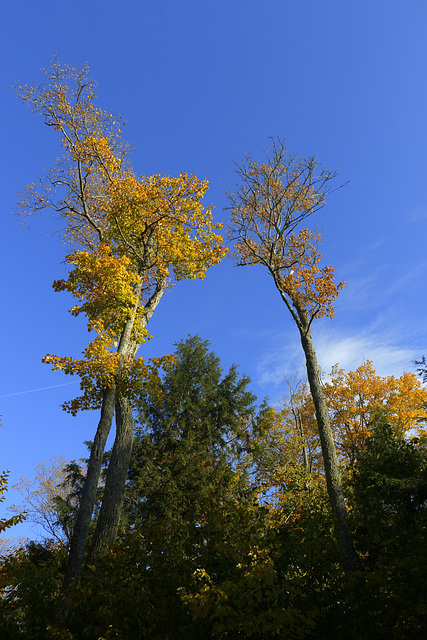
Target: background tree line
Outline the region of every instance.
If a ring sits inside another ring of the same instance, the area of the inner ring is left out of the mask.
[[[426,575],[427,443],[422,431],[427,393],[415,377],[407,374],[398,379],[377,377],[370,363],[345,377],[359,382],[353,390],[340,373],[326,385],[331,398],[346,394],[348,401],[332,418],[335,426],[355,435],[350,456],[343,452],[340,462],[352,533],[363,566],[356,575],[343,572],[324,475],[309,394],[303,388],[278,409],[263,403],[259,407],[249,389],[249,380],[233,367],[224,374],[219,359],[209,349],[209,344],[196,336],[177,343],[175,367],[161,378],[161,394],[148,392],[138,401],[135,445],[127,478],[124,505],[117,539],[109,552],[85,569],[85,578],[75,589],[68,637],[198,638],[337,638],[350,637],[419,638],[426,621],[425,595],[420,587]],[[37,510],[50,524],[44,541],[32,542],[3,556],[1,564],[2,596],[0,610],[2,638],[45,638],[65,569],[69,532],[76,515],[86,464],[82,461],[65,464],[52,487],[41,485],[44,501]],[[420,417],[414,421],[413,393],[418,395]],[[97,494],[98,511],[104,488],[102,481]],[[418,435],[405,431],[411,423],[419,429]],[[368,418],[360,429],[362,412]],[[373,387],[383,391],[373,398]],[[350,412],[354,419],[351,425],[346,420]]]
[[[93,82],[85,70],[53,62],[44,85],[17,88],[17,92],[60,136],[64,156],[38,185],[29,185],[18,206],[25,215],[49,208],[62,218],[65,239],[77,248],[65,258],[70,266],[67,279],[54,282],[54,289],[70,293],[78,302],[70,310],[73,316],[84,314],[93,337],[79,359],[49,354],[43,360],[63,373],[80,376],[82,395],[63,407],[74,415],[81,410],[99,410],[99,422],[84,465],[74,462],[58,467],[59,483],[49,476],[37,488],[22,484],[33,517],[41,518],[50,537],[5,554],[1,565],[3,634],[7,637],[107,638],[193,638],[360,637],[361,627],[366,637],[418,637],[426,616],[425,604],[415,586],[425,575],[426,421],[426,391],[414,374],[379,379],[369,361],[349,374],[335,367],[328,382],[322,382],[311,329],[317,318],[334,316],[334,301],[345,283],[335,284],[333,267],[321,267],[320,235],[305,227],[306,220],[322,208],[335,187],[336,174],[324,169],[314,158],[302,159],[288,154],[282,139],[275,140],[263,163],[248,158],[236,168],[241,183],[229,195],[231,213],[229,232],[238,266],[265,266],[298,331],[307,366],[307,383],[290,390],[289,401],[280,409],[257,403],[235,366],[224,376],[218,359],[197,336],[178,343],[176,353],[146,361],[136,353],[148,336],[147,325],[167,289],[185,278],[203,278],[208,268],[218,263],[228,251],[210,210],[200,203],[208,184],[192,176],[136,176],[128,161],[127,147],[121,140],[121,120],[97,108]],[[114,419],[116,428],[113,448],[105,453],[106,441]]]

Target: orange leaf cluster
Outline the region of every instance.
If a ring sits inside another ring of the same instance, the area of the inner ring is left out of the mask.
[[[370,434],[371,423],[377,411],[384,411],[388,422],[396,431],[408,437],[425,435],[427,420],[427,391],[415,374],[404,372],[401,377],[376,375],[372,362],[368,360],[354,371],[346,372],[335,364],[327,381],[322,386],[328,408],[330,420],[338,453],[344,461],[350,462],[354,459],[355,449],[363,446],[366,439]],[[291,451],[291,458],[295,458],[295,452],[302,460],[302,446],[306,446],[312,458],[314,470],[321,468],[322,464],[314,406],[309,389],[305,386],[298,389],[277,415],[277,419],[273,426],[275,449],[285,459]],[[297,429],[296,415],[301,429]]]
[[[306,327],[316,317],[332,317],[334,313],[334,301],[345,283],[334,284],[334,269],[329,266],[321,268],[319,264],[322,256],[317,250],[321,237],[305,228],[296,233],[296,228],[309,216],[324,205],[329,181],[336,176],[327,171],[316,172],[317,164],[314,159],[299,161],[286,155],[283,143],[275,144],[271,155],[267,155],[269,162],[261,164],[251,161],[239,167],[237,173],[242,177],[242,186],[234,193],[229,193],[231,208],[230,236],[235,239],[234,252],[238,265],[265,265],[273,277],[276,285],[296,321]]]
[[[337,365],[333,367],[330,381],[325,383],[324,388],[326,399],[332,418],[332,424],[338,448],[350,460],[354,446],[361,446],[370,432],[370,424],[376,411],[381,410],[385,412],[387,420],[396,431],[406,436],[425,434],[427,418],[427,390],[414,373],[404,372],[401,377],[391,376],[378,376],[373,367],[373,363],[369,360],[355,370],[347,373]]]

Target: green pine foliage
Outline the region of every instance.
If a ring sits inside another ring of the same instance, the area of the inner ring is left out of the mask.
[[[383,415],[379,414],[375,418],[370,436],[363,449],[358,451],[356,462],[352,470],[351,485],[353,505],[352,517],[358,546],[364,558],[365,573],[364,604],[377,638],[416,639],[421,638],[427,626],[427,597],[425,587],[427,579],[427,444],[417,438],[409,440],[398,434],[387,422]]]

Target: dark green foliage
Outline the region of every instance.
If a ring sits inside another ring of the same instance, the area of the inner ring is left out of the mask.
[[[190,513],[196,522],[208,497],[229,481],[233,462],[237,454],[241,452],[249,436],[254,414],[254,397],[247,389],[250,380],[246,377],[239,378],[235,365],[223,378],[219,358],[214,354],[208,352],[208,342],[203,342],[196,336],[178,344],[176,352],[177,366],[165,376],[162,385],[163,396],[156,398],[149,396],[141,399],[137,432],[130,475],[130,493],[141,497],[130,505],[143,521],[147,516],[162,517],[166,514]]]
[[[240,378],[234,366],[224,375],[219,360],[197,336],[177,344],[177,364],[162,379],[160,392],[144,396],[139,407],[136,440],[128,479],[124,515],[117,541],[111,551],[86,568],[83,581],[76,588],[69,631],[51,637],[47,630],[64,569],[65,551],[48,542],[17,551],[1,561],[0,638],[13,640],[54,638],[58,640],[246,640],[421,640],[427,627],[427,598],[423,587],[427,581],[427,445],[424,441],[406,439],[394,431],[381,415],[376,416],[370,436],[356,452],[353,466],[345,470],[346,494],[354,537],[362,562],[362,570],[346,576],[342,571],[329,500],[322,475],[309,474],[301,462],[297,444],[283,449],[286,460],[276,462],[275,473],[269,473],[270,429],[275,413],[264,405],[257,411],[245,376]],[[77,464],[68,467],[69,497],[63,503],[64,528],[72,523],[83,476]]]
[[[395,432],[382,415],[378,415],[373,423],[371,435],[366,442],[366,447],[358,452],[352,475],[352,484],[354,507],[352,515],[358,547],[364,557],[366,582],[363,594],[364,605],[368,613],[375,638],[394,639],[417,639],[423,636],[422,630],[427,629],[427,597],[425,587],[427,583],[427,447],[416,439],[409,441]]]
[[[367,440],[364,448],[357,452],[357,460],[353,470],[353,489],[358,510],[364,521],[374,517],[378,528],[392,531],[395,535],[399,532],[403,535],[412,531],[420,515],[424,512],[427,499],[427,448],[418,439],[408,440],[401,436],[388,424],[383,416],[379,415],[372,426],[371,436]]]
[[[414,364],[418,365],[417,372],[417,373],[422,379],[425,384],[427,381],[427,361],[425,356],[422,356],[421,360],[417,361],[414,361],[413,365]]]
[[[42,544],[31,542],[24,548],[17,550],[1,561],[0,568],[0,638],[7,640],[46,640],[46,627],[53,613],[55,603],[59,593],[59,588],[62,581],[66,557],[66,549],[49,542]]]
[[[84,481],[85,476],[83,472],[83,467],[74,460],[68,463],[64,468],[65,480],[61,487],[67,490],[68,492],[65,498],[57,495],[54,499],[55,509],[57,516],[57,524],[61,526],[68,542],[70,541],[77,511],[79,505],[81,489]]]
[[[223,533],[225,514],[237,497],[240,472],[235,468],[238,457],[248,443],[255,416],[254,397],[247,389],[250,379],[239,376],[234,365],[224,376],[218,356],[208,351],[209,344],[196,336],[178,343],[176,351],[177,364],[163,379],[161,396],[141,398],[137,434],[129,480],[128,499],[125,506],[128,522],[139,530],[149,569],[146,573],[146,582],[150,584],[152,599],[151,607],[157,607],[162,633],[181,627],[188,638],[191,629],[187,611],[183,608],[177,589],[188,583],[197,567],[216,564],[215,539]],[[158,604],[165,606],[162,615]]]
[[[191,337],[177,345],[175,367],[163,377],[160,394],[151,394],[141,398],[135,443],[127,488],[121,533],[112,553],[98,560],[95,570],[89,568],[77,599],[78,604],[71,625],[76,637],[96,640],[100,637],[155,639],[164,638],[208,639],[211,635],[211,625],[207,619],[193,617],[181,598],[180,592],[192,583],[194,573],[201,565],[219,576],[232,570],[235,552],[225,552],[236,538],[235,526],[241,527],[243,536],[248,535],[244,528],[249,526],[245,512],[253,503],[255,490],[250,487],[247,473],[240,463],[242,455],[250,445],[252,431],[256,424],[254,397],[248,390],[249,379],[238,375],[236,366],[223,375],[219,360],[198,337]],[[255,528],[258,518],[256,514],[251,519],[251,527]]]

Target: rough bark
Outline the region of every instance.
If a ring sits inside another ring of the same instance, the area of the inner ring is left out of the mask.
[[[122,508],[127,474],[133,443],[133,427],[132,408],[129,399],[123,396],[116,397],[116,385],[112,384],[106,391],[102,403],[100,419],[89,459],[88,468],[71,543],[67,568],[54,617],[54,626],[61,629],[66,626],[70,611],[68,600],[72,584],[78,582],[82,569],[101,470],[103,455],[115,410],[117,411],[117,432],[108,469],[101,508],[90,555],[100,553],[106,549],[116,536]],[[124,358],[135,356],[140,344],[132,341],[132,332],[136,315],[136,308],[123,329],[118,348],[118,354],[122,356],[118,371]],[[146,305],[141,320],[141,325],[144,329],[165,292],[167,279],[162,278]],[[138,298],[141,292],[140,286],[135,292]]]
[[[316,416],[321,444],[328,493],[335,520],[336,534],[341,551],[342,563],[345,572],[356,571],[359,567],[359,559],[354,546],[348,523],[348,518],[342,486],[337,455],[327,408],[319,376],[319,369],[312,339],[310,327],[300,329],[301,341],[305,356],[309,385],[315,408]]]
[[[107,472],[102,503],[91,547],[90,558],[105,552],[115,539],[119,524],[123,504],[126,481],[132,450],[134,435],[134,427],[131,402],[125,396],[118,396],[116,404],[116,436]],[[165,291],[166,279],[160,282],[144,308],[144,313],[140,322],[142,328],[146,327]],[[128,357],[135,357],[139,344],[131,343],[128,348]]]
[[[66,572],[54,616],[54,625],[59,628],[64,628],[67,622],[70,611],[68,600],[72,584],[78,582],[82,569],[93,512],[106,443],[111,427],[114,415],[116,402],[116,385],[115,380],[105,391],[101,407],[101,416],[95,436],[89,459],[87,473],[83,488],[76,520],[71,541]],[[133,345],[131,340],[137,309],[137,304],[123,329],[117,351],[121,357],[118,370],[119,375],[123,360],[134,346],[134,354],[139,345]],[[139,299],[142,284],[135,289],[135,294]]]
[[[71,540],[67,567],[54,618],[54,626],[61,628],[65,627],[69,614],[69,607],[68,600],[70,589],[79,579],[84,557],[89,530],[96,498],[96,494],[100,476],[104,451],[114,415],[115,407],[115,386],[114,384],[105,391],[101,409],[101,414],[91,451],[87,469],[87,473],[82,491],[78,513]]]
[[[124,498],[126,482],[130,461],[134,437],[134,427],[131,401],[125,397],[119,397],[116,403],[116,436],[107,472],[106,481],[101,508],[99,514],[90,552],[90,557],[99,555],[111,545],[117,534]]]

